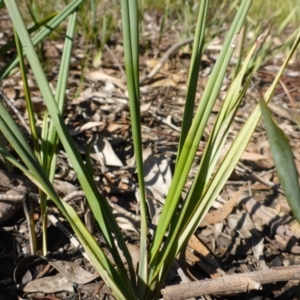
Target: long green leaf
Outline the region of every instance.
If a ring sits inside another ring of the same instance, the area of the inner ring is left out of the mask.
[[[52,13],[54,14],[49,15],[45,18],[34,25],[32,27],[28,28],[28,31],[30,34],[36,31],[40,28],[46,24],[58,14],[56,13]],[[1,57],[7,53],[10,50],[16,46],[15,40],[12,40],[8,42],[0,48],[0,57]],[[1,74],[3,71],[3,69],[1,69]]]
[[[226,139],[234,116],[239,105],[249,85],[254,72],[254,69],[249,76],[243,89],[240,92],[242,81],[251,58],[256,48],[254,44],[245,61],[242,69],[230,87],[216,121],[202,157],[200,165],[191,188],[179,212],[172,221],[172,226],[170,228],[168,236],[161,251],[160,264],[170,265],[175,256],[185,244],[178,243],[178,239],[182,233],[187,237],[189,237],[197,227],[199,223],[199,219],[191,225],[191,216],[196,214],[197,209],[202,203],[202,193],[210,178],[213,170]],[[209,203],[203,205],[208,209],[214,199],[215,198],[209,198]],[[188,228],[188,232],[184,231]],[[160,269],[157,265],[158,270]]]
[[[185,108],[184,112],[183,121],[178,149],[177,157],[179,157],[185,140],[192,123],[194,110],[195,100],[198,82],[199,73],[203,47],[204,43],[205,30],[206,26],[206,20],[208,5],[208,0],[200,1],[200,5],[197,24],[193,49],[190,65],[189,75],[187,83],[187,90],[185,104]]]
[[[271,114],[268,109],[267,106],[263,100],[261,100],[260,104],[269,142],[277,173],[281,184],[286,196],[288,202],[296,219],[300,222],[300,196],[299,177],[294,160],[294,156],[286,136],[282,130],[278,126],[274,121]]]
[[[132,260],[122,235],[106,199],[101,196],[92,178],[83,162],[75,144],[65,124],[54,98],[48,82],[42,69],[39,61],[17,5],[14,0],[5,0],[5,3],[17,31],[31,67],[43,97],[62,143],[66,151],[80,182],[82,187],[86,194],[90,206],[102,232],[107,244],[115,259],[116,265],[127,288],[131,290],[133,295],[135,293],[131,282],[128,277],[127,272],[119,254],[117,247],[114,241],[114,235],[118,241],[118,245],[122,250],[128,264],[133,283],[135,277],[133,269]]]
[[[189,235],[189,227],[192,227],[197,221],[202,219],[209,208],[205,206],[209,203],[209,199],[215,199],[220,192],[233,170],[248,143],[257,124],[261,116],[260,108],[258,104],[251,114],[233,142],[230,149],[226,154],[215,174],[208,184],[203,194],[203,197],[201,203],[196,212],[192,216],[190,222],[187,227],[184,234],[181,235],[178,243],[179,245],[185,242]],[[264,96],[266,103],[269,102],[273,94],[281,76],[288,63],[300,42],[300,31],[289,53],[277,74],[272,84],[267,91]]]
[[[124,295],[128,295],[120,298],[121,299],[129,299],[133,293],[130,285],[126,285],[106,256],[90,233],[80,220],[73,208],[66,203],[61,201],[58,197],[51,182],[49,180],[44,170],[33,153],[29,145],[9,113],[0,100],[0,129],[3,134],[22,159],[27,168],[26,168],[6,150],[0,147],[0,154],[3,156],[17,167],[41,190],[48,195],[48,196],[54,202],[70,224],[80,240],[83,246],[95,264],[95,266],[102,277],[106,280],[107,284],[113,288],[116,284],[118,286],[113,291],[117,296],[120,289]]]
[[[139,35],[138,28],[139,24],[138,19],[138,15],[137,0],[122,0],[121,3],[122,12],[123,34],[125,65],[127,84],[128,88],[130,112],[135,156],[138,176],[140,195],[140,210],[141,214],[140,231],[140,258],[138,272],[138,287],[140,299],[144,296],[147,288],[148,274],[147,236],[148,232],[147,223],[147,208],[145,192],[143,164],[141,128],[140,105],[139,74]]]
[[[62,114],[63,110],[66,90],[69,72],[70,61],[72,52],[73,40],[74,40],[75,28],[77,16],[77,11],[74,11],[69,18],[69,22],[66,34],[65,42],[58,76],[55,98],[59,110]],[[46,166],[50,181],[53,182],[56,165],[56,150],[58,142],[58,136],[55,127],[54,123],[50,120],[49,130],[46,137],[45,142],[48,146],[47,153],[47,159],[42,163]],[[47,128],[46,126],[42,128]]]
[[[99,272],[101,276],[112,290],[117,299],[130,299],[130,294],[129,294],[126,286],[122,286],[122,282],[119,281],[119,277],[114,267],[107,258],[103,251],[99,248],[97,243],[90,233],[86,228],[72,207],[68,204],[59,200],[55,192],[51,183],[46,178],[46,181],[40,180],[37,181],[35,176],[15,159],[11,154],[1,147],[0,148],[0,154],[5,157],[17,167],[34,183],[50,197],[58,207],[72,227],[92,261],[94,265]],[[36,165],[39,169],[40,167],[38,161]],[[41,173],[42,174],[44,170],[40,169]]]
[[[232,54],[233,52],[232,41],[235,35],[240,31],[251,3],[251,0],[244,0],[241,5],[233,22],[225,41],[217,62],[216,63],[206,87],[199,106],[194,120],[185,142],[177,164],[172,182],[165,203],[155,234],[153,243],[150,254],[151,259],[150,264],[153,269],[156,264],[157,257],[161,244],[172,219],[176,212],[181,194],[188,175],[208,119],[222,83]]]
[[[41,163],[41,154],[40,152],[41,148],[39,142],[37,131],[36,124],[33,107],[27,77],[22,47],[18,36],[14,28],[15,40],[16,44],[19,58],[20,66],[24,88],[26,105],[28,113],[29,118],[29,122],[31,133],[31,137],[33,145],[35,155]],[[39,190],[40,196],[40,208],[42,223],[42,247],[43,255],[47,255],[47,219],[46,212],[47,208],[45,195]],[[32,239],[35,239],[36,236],[32,236]],[[34,249],[34,253],[35,253],[37,249]],[[32,234],[34,235],[34,230]],[[37,243],[32,243],[35,244]]]
[[[83,1],[84,0],[75,0],[70,3],[58,14],[53,14],[46,18],[46,19],[35,25],[31,28],[31,31],[35,31],[33,30],[40,25],[45,25],[45,20],[46,22],[46,26],[39,31],[32,39],[32,42],[34,46],[35,46],[43,40],[58,26],[73,12],[74,12]],[[11,60],[5,67],[0,70],[0,81],[4,78],[15,68],[18,63],[18,57],[16,57]],[[24,54],[25,56],[26,54],[26,50],[25,52],[23,48]],[[47,21],[49,17],[50,21]]]
[[[35,154],[37,158],[41,161],[40,154],[40,147],[38,139],[38,135],[36,125],[36,121],[35,121],[33,105],[31,99],[28,83],[27,79],[26,68],[21,44],[15,30],[14,29],[15,37],[15,41],[19,58],[20,66],[24,88],[26,105],[28,113],[29,125],[31,133],[31,137]]]
[[[248,77],[242,90],[236,100],[236,107],[233,107],[224,120],[222,116],[223,106],[219,114],[217,124],[220,119],[225,127],[224,132],[221,125],[221,131],[215,134],[214,129],[208,142],[208,146],[203,155],[203,159],[206,163],[201,164],[187,198],[186,200],[189,205],[185,205],[181,213],[183,216],[182,221],[177,221],[183,224],[181,228],[181,237],[185,237],[185,239],[180,238],[180,243],[178,241],[176,253],[180,251],[182,246],[186,243],[190,236],[196,229],[199,223],[210,208],[217,195],[216,190],[210,189],[208,193],[206,190],[211,185],[214,180],[219,183],[222,182],[224,185],[230,173],[228,172],[235,167],[234,162],[237,163],[239,157],[235,156],[233,160],[227,161],[228,164],[227,169],[228,173],[220,173],[217,168],[216,174],[219,173],[221,178],[215,177],[211,178],[212,171],[214,170],[222,148],[225,143],[233,118],[237,109],[237,105],[241,102],[251,82],[252,77],[256,68],[254,68]],[[214,136],[218,137],[219,133],[222,134],[223,131],[224,136],[219,141],[214,142]],[[247,68],[247,62],[244,62],[244,72]],[[211,160],[209,163],[210,157],[209,152],[212,152]],[[257,67],[259,66],[261,60],[258,60]],[[220,183],[217,188],[223,188]],[[245,148],[248,143],[244,143]],[[234,84],[237,89],[238,85]],[[240,73],[237,78],[241,75],[243,75]],[[229,152],[232,150],[229,147]],[[202,180],[202,173],[204,178]],[[216,129],[218,126],[216,123]],[[199,218],[193,218],[197,216]],[[254,131],[255,127],[252,128]]]

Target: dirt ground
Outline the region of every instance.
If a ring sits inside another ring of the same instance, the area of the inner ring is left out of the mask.
[[[283,192],[280,187],[266,137],[264,125],[260,123],[238,165],[208,214],[187,246],[185,255],[178,263],[188,281],[198,281],[209,278],[215,279],[233,274],[245,274],[277,267],[298,266],[300,262],[299,225],[292,216]],[[110,202],[125,236],[136,248],[138,239],[138,224],[131,216],[136,214],[137,205],[136,190],[137,181],[134,167],[128,102],[124,72],[122,39],[120,33],[113,33],[105,48],[100,65],[93,66],[92,59],[96,51],[79,37],[75,41],[64,114],[65,120],[83,157],[85,157],[90,138],[94,136],[96,140],[91,156],[94,164],[94,178],[99,188]],[[13,204],[6,200],[1,200],[0,255],[0,299],[112,299],[109,289],[102,283],[99,277],[92,277],[94,270],[65,231],[71,229],[54,206],[49,206],[48,259],[31,255],[28,224],[22,195],[31,193],[28,202],[32,203],[38,240],[38,254],[41,254],[41,229],[38,199],[33,196],[38,190],[17,170],[8,174],[1,160],[0,167],[0,177],[1,199],[9,194],[16,196]],[[158,30],[156,17],[147,16],[147,33],[141,37],[140,48],[141,100],[143,143],[146,173],[156,172],[163,163],[166,168],[166,176],[170,176],[174,165],[183,113],[189,63],[191,54],[191,40],[187,40],[170,54],[158,72],[152,73],[165,53],[179,41],[174,27],[158,42]],[[288,137],[293,148],[298,172],[300,167],[299,144],[299,130],[294,121],[290,98],[299,110],[299,88],[300,78],[298,57],[294,57],[288,67],[269,106],[276,120]],[[223,292],[211,293],[198,299],[300,299],[299,282],[300,268],[295,275],[286,279],[283,275],[255,290],[245,287],[227,294]],[[72,204],[100,243],[105,247],[102,237],[90,214],[84,198],[78,191],[78,182],[64,150],[59,148],[55,189]],[[258,89],[265,91],[271,83],[284,57],[281,53],[272,60],[265,61],[255,76],[235,119],[229,139],[234,137],[258,102],[259,98]],[[15,107],[16,112],[12,112],[19,123],[23,120],[28,121],[20,72],[18,71],[0,82],[2,96]],[[223,34],[209,43],[203,56],[197,95],[198,103],[219,51],[228,24],[224,24]],[[55,91],[63,40],[57,41],[46,41],[41,48],[51,86]],[[190,186],[206,142],[230,82],[231,70],[235,63],[234,58],[207,127],[206,134],[200,144],[186,190]],[[45,106],[29,69],[28,73],[36,113],[45,112]],[[6,12],[2,11],[0,16],[1,46],[13,35]],[[156,192],[157,185],[162,185],[159,178],[154,184],[147,186],[148,198],[163,198],[167,189],[166,179],[162,191]],[[183,280],[175,265],[165,285],[179,284]],[[15,53],[14,48],[1,58],[0,69]],[[83,72],[86,56],[88,46],[90,58]],[[42,113],[36,123],[42,126]],[[74,277],[70,278],[70,268],[74,268]],[[86,279],[80,282],[78,273]]]

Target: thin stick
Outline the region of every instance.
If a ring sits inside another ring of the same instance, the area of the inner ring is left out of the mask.
[[[221,293],[232,294],[247,292],[251,290],[261,290],[263,284],[286,281],[293,280],[300,280],[300,265],[292,266],[272,268],[268,270],[263,270],[250,273],[237,274],[211,279],[169,286],[161,291],[165,300],[172,299],[172,300],[183,299],[187,299],[191,297],[197,297],[202,295],[217,294]]]
[[[31,134],[31,132],[26,122],[14,105],[12,102],[0,88],[0,95],[6,103],[6,105],[10,107],[10,108],[16,115],[19,119],[22,124],[29,134]]]
[[[140,82],[141,84],[146,80],[152,79],[158,72],[169,58],[173,52],[174,52],[179,48],[187,44],[189,44],[193,42],[194,40],[194,38],[189,38],[187,39],[182,41],[175,44],[167,50],[167,51],[160,60],[159,62],[152,70],[148,75],[146,75],[140,79]]]

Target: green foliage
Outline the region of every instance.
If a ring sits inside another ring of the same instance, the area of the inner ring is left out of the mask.
[[[300,222],[300,197],[299,176],[295,165],[294,158],[292,151],[287,138],[281,129],[277,125],[273,119],[263,99],[260,103],[261,108],[266,128],[268,139],[270,144],[273,157],[276,168],[281,184],[286,196],[288,202],[296,219]],[[291,49],[284,65],[291,57],[295,50],[299,46],[300,40],[300,31],[297,32],[297,37]],[[283,68],[283,66],[281,70],[278,74],[275,81],[278,81]],[[297,124],[298,118],[297,113],[295,112],[296,115],[295,118]],[[268,96],[270,96],[272,92],[269,90]]]
[[[272,153],[278,176],[288,202],[296,219],[300,222],[300,196],[299,177],[294,160],[294,156],[286,136],[282,130],[278,126],[273,119],[272,116],[263,100],[261,100],[261,107],[263,116]]]

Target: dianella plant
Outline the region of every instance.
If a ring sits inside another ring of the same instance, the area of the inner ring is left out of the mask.
[[[83,0],[75,0],[68,4],[63,10],[35,24],[40,30],[34,35],[35,29],[26,28],[16,0],[4,0],[15,30],[15,44],[18,50],[18,57],[9,62],[0,72],[1,79],[5,78],[18,64],[22,72],[29,116],[29,123],[31,141],[30,145],[4,104],[0,101],[0,131],[15,151],[16,157],[7,151],[5,146],[0,146],[0,154],[9,162],[18,168],[35,183],[40,192],[40,200],[44,229],[43,252],[47,252],[46,235],[47,207],[49,199],[54,203],[69,223],[97,271],[111,290],[116,299],[158,299],[170,269],[176,257],[182,250],[222,189],[248,143],[261,116],[259,103],[233,140],[225,156],[218,162],[222,148],[227,140],[234,117],[251,81],[253,75],[261,63],[259,51],[263,39],[257,39],[241,61],[240,67],[230,85],[207,143],[192,184],[186,196],[182,198],[182,193],[193,163],[197,150],[218,95],[236,45],[236,41],[244,24],[251,4],[251,0],[242,0],[229,28],[220,53],[208,80],[197,109],[194,114],[196,93],[201,57],[205,43],[206,21],[209,1],[203,0],[199,2],[198,15],[188,79],[186,85],[186,97],[184,115],[173,178],[156,226],[151,226],[151,219],[148,212],[144,181],[140,108],[139,61],[139,9],[137,0],[121,0],[121,4],[124,56],[133,141],[140,196],[139,203],[140,219],[139,264],[134,266],[130,252],[106,198],[100,194],[93,180],[91,164],[84,163],[64,122],[63,115],[63,103],[65,95],[78,7]],[[70,205],[60,199],[53,186],[53,181],[56,163],[56,149],[59,142],[67,154],[108,248],[113,258],[114,264],[106,255]],[[67,19],[68,23],[64,48],[61,60],[58,83],[54,93],[51,89],[34,46],[44,39],[62,22]],[[35,121],[26,74],[28,70],[24,66],[25,58],[28,62],[47,108],[45,113],[42,134],[39,136],[35,127]],[[268,91],[263,96],[265,103],[269,101],[282,73],[299,42],[299,34],[287,57]]]

